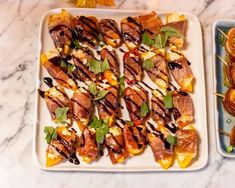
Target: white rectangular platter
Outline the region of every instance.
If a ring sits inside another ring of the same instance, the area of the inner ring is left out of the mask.
[[[148,147],[144,153],[126,160],[125,164],[119,164],[113,165],[107,155],[107,151],[105,151],[104,156],[100,159],[90,164],[86,164],[82,160],[80,165],[75,165],[68,162],[62,163],[53,167],[47,168],[45,166],[45,154],[47,146],[46,142],[44,139],[45,136],[43,130],[45,125],[55,125],[51,121],[50,116],[45,103],[36,91],[35,127],[34,138],[34,150],[33,148],[34,159],[37,165],[44,170],[59,171],[106,171],[117,172],[124,171],[122,172],[154,171],[164,171],[159,164],[155,162],[150,147]],[[176,161],[173,166],[168,169],[168,171],[191,171],[201,169],[206,165],[208,158],[208,146],[207,123],[206,98],[205,89],[204,66],[203,56],[202,37],[201,27],[198,18],[188,13],[179,13],[186,15],[188,22],[188,26],[186,39],[187,43],[187,48],[183,52],[191,63],[191,67],[196,80],[196,82],[192,96],[194,104],[195,116],[195,120],[194,124],[196,129],[199,133],[200,138],[199,153],[198,157],[193,161],[192,165],[185,169],[180,169]],[[151,11],[139,11],[119,10],[83,9],[71,8],[65,10],[69,11],[72,15],[96,16],[98,19],[109,18],[116,20],[118,24],[122,18],[129,16],[135,16],[148,13]],[[49,15],[60,12],[62,9],[54,9],[45,14],[41,22],[39,36],[39,55],[43,52],[53,49],[53,43],[48,31],[47,24]],[[36,88],[41,88],[43,91],[47,89],[46,85],[41,81],[43,77],[47,76],[47,73],[40,65],[39,59],[37,65],[38,71],[36,75],[37,79]],[[147,76],[145,76],[144,81],[154,88],[155,86]],[[159,12],[157,11],[164,23],[166,14],[170,12]],[[128,112],[125,110],[123,119],[128,119]],[[122,72],[122,61],[121,54],[118,53]]]

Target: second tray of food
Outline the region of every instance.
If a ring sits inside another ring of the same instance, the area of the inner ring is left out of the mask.
[[[40,37],[40,52],[39,75],[37,84],[38,88],[35,137],[35,157],[41,168],[51,170],[78,170],[101,171],[160,171],[165,169],[174,170],[195,170],[204,167],[207,161],[208,155],[207,120],[206,111],[204,69],[202,49],[202,40],[200,23],[197,18],[190,14],[174,13],[139,12],[112,10],[69,9],[63,10],[57,9],[49,12],[42,21]]]

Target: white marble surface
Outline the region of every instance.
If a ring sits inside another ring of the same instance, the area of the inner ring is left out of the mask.
[[[235,18],[235,0],[163,0],[126,0],[120,7],[120,9],[139,9],[181,11],[190,12],[198,16],[202,24],[204,41],[204,52],[206,71],[208,107],[209,148],[209,160],[207,165],[202,171],[179,173],[173,172],[157,173],[91,173],[65,172],[61,173],[57,172],[46,172],[37,168],[33,162],[32,157],[32,142],[35,86],[35,75],[37,59],[37,46],[39,23],[41,17],[48,9],[66,6],[71,6],[64,0],[0,0],[0,60],[1,64],[0,73],[0,178],[0,188],[15,187],[103,187],[132,187],[136,188],[141,187],[162,187],[166,188],[171,187],[177,188],[182,187],[200,188],[205,187],[235,187],[235,161],[230,159],[223,158],[216,152],[215,142],[214,125],[212,103],[212,57],[211,34],[211,26],[214,20],[221,18]]]

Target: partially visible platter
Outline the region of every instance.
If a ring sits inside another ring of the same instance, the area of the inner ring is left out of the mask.
[[[213,58],[214,80],[214,102],[215,124],[215,129],[217,148],[218,152],[223,156],[228,157],[235,158],[234,144],[235,134],[235,119],[233,110],[233,103],[235,103],[233,89],[234,82],[233,81],[234,76],[233,69],[234,65],[233,58],[234,50],[232,54],[231,50],[229,38],[232,40],[230,35],[229,34],[235,26],[235,20],[230,20],[218,20],[214,22],[212,29],[213,53]],[[233,39],[234,41],[234,34]]]

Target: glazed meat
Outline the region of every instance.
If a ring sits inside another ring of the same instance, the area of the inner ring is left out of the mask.
[[[77,148],[77,154],[80,155],[85,162],[89,163],[97,159],[99,153],[98,152],[98,147],[94,137],[95,136],[93,132],[89,131],[89,129],[87,128],[85,128],[80,139],[80,141]]]
[[[94,108],[92,101],[92,97],[86,89],[82,88],[79,88],[81,89],[75,91],[72,98],[71,98],[69,106],[70,110],[70,113],[73,118],[74,119],[76,120],[81,131],[82,130],[87,126]]]
[[[150,60],[154,63],[154,67],[152,68],[146,69],[146,71],[151,80],[160,87],[164,89],[166,89],[169,85],[169,76],[168,72],[167,63],[163,57],[159,55],[157,55],[150,58]]]
[[[139,45],[141,41],[141,25],[140,25],[138,17],[128,17],[121,20],[121,30],[123,37],[123,39],[127,47],[131,50],[139,46]]]
[[[42,54],[41,57],[41,62],[43,66],[47,71],[52,78],[59,84],[62,86],[73,90],[77,89],[77,86],[75,82],[71,79],[69,77],[60,67],[58,64],[60,63],[58,61],[56,64],[49,59],[48,58],[46,54]],[[59,58],[58,60],[60,61]]]
[[[173,114],[174,118],[178,123],[181,126],[185,126],[192,122],[193,122],[194,118],[193,117],[194,113],[194,109],[193,102],[191,97],[188,93],[179,91],[180,92],[175,91],[174,93],[173,91]]]
[[[123,61],[124,71],[125,78],[129,84],[136,83],[134,82],[141,81],[143,74],[142,67],[142,63],[139,54],[135,52],[126,52],[123,57]]]
[[[152,12],[146,15],[143,15],[139,16],[139,21],[142,27],[142,31],[143,30],[151,35],[152,34],[157,34],[159,33],[162,26],[163,25],[161,20],[155,11],[152,11]]]
[[[79,79],[80,80],[86,83],[91,82],[96,80],[96,76],[93,72],[89,70],[89,65],[88,63],[91,58],[93,58],[93,56],[89,49],[83,48],[85,49],[79,49],[73,50],[72,55],[72,59],[76,68],[75,73],[76,75]]]
[[[132,87],[128,87],[125,89],[124,96],[124,100],[126,104],[127,110],[128,110],[131,121],[133,121],[135,125],[140,124],[143,122],[144,117],[141,117],[141,112],[140,114],[141,106],[142,105],[145,103],[147,104],[147,93],[143,88],[139,86],[133,85]]]
[[[124,146],[123,133],[121,128],[117,126],[114,126],[109,128],[109,132],[106,136],[105,143],[105,145],[108,151],[110,159],[113,164],[120,163],[124,161],[128,154],[125,150]]]
[[[61,13],[52,15],[49,17],[48,26],[49,32],[51,36],[55,46],[62,54],[67,54],[70,47],[71,42],[72,38],[71,25],[70,21],[71,17],[67,11],[63,10],[62,9]]]
[[[116,47],[120,46],[122,41],[122,37],[117,25],[117,24],[114,20],[110,19],[102,19],[99,24],[99,29],[102,35],[103,41],[107,44],[113,46],[111,47]]]
[[[183,58],[178,59],[168,63],[169,68],[175,80],[179,85],[183,91],[189,92],[193,92],[193,87],[194,77],[190,67],[186,58],[183,57]]]
[[[74,17],[73,21],[73,25],[77,33],[79,41],[80,41],[94,48],[95,47],[98,45],[98,22],[96,18],[92,16],[87,17],[85,16],[76,16],[78,17]]]
[[[142,125],[131,126],[127,124],[124,127],[123,131],[123,135],[125,144],[125,147],[128,152],[133,155],[137,155],[141,153],[145,150],[146,144],[146,138],[147,134],[146,131],[146,127]]]
[[[153,153],[153,154],[155,161],[159,163],[164,169],[168,169],[172,163],[174,154],[173,150],[168,143],[164,138],[163,133],[162,135],[159,131],[158,133],[152,133],[148,134],[148,136],[149,144]]]
[[[108,118],[111,117],[115,118],[114,117],[118,116],[118,89],[112,86],[102,83],[101,82],[98,86],[98,87],[103,89],[107,91],[109,91],[108,92],[103,99],[97,100],[96,102],[98,110],[99,118],[103,120]]]
[[[117,55],[115,51],[114,50],[112,51],[107,50],[109,49],[103,48],[100,53],[101,57],[101,59],[103,62],[106,58],[108,61],[110,66],[110,70],[113,72],[116,77],[119,77],[120,72],[119,71],[119,63]]]
[[[57,108],[61,108],[68,107],[69,103],[69,99],[63,88],[59,86],[53,86],[55,87],[51,87],[48,91],[44,92],[40,90],[39,89],[39,94],[43,97],[46,103],[46,104],[51,116],[51,119],[54,121],[56,118],[55,112]]]

